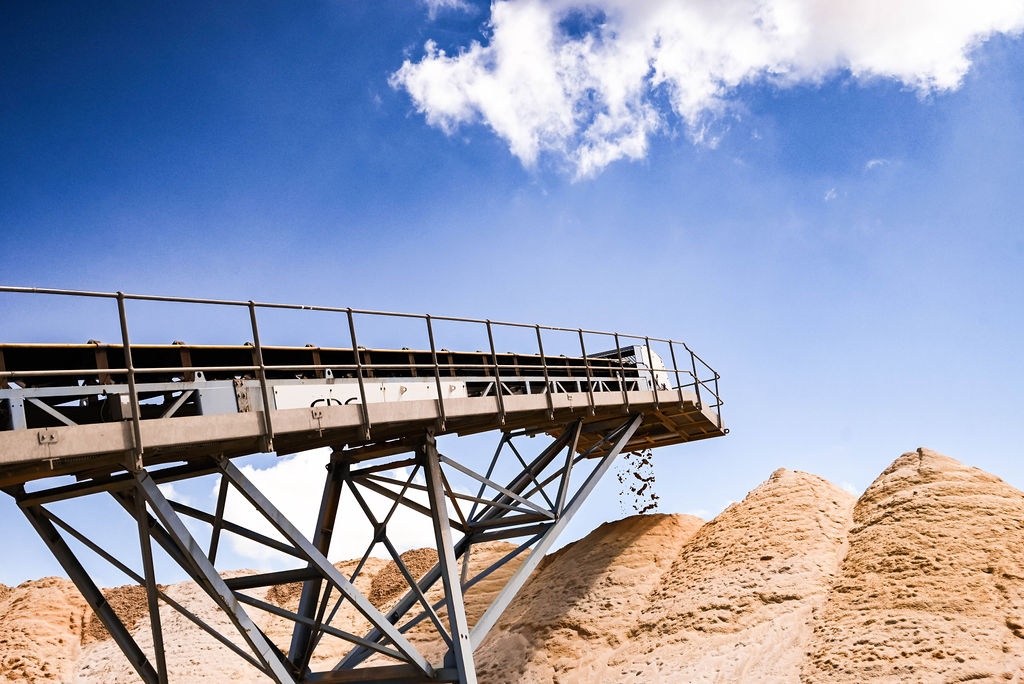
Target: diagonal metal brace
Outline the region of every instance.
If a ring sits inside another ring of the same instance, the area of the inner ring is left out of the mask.
[[[474,626],[469,636],[473,649],[478,647],[517,593],[543,558],[547,551],[581,506],[642,422],[642,414],[631,417],[611,448],[601,460],[558,518],[544,534],[525,561],[517,569],[506,585]]]
[[[310,563],[353,604],[366,619],[392,642],[398,651],[424,674],[430,676],[433,672],[433,668],[411,643],[381,614],[315,546],[301,534],[297,528],[250,482],[234,464],[225,458],[220,464],[221,469],[235,487],[286,539],[305,555]]]
[[[277,649],[265,636],[241,607],[232,591],[225,583],[148,473],[143,470],[135,474],[139,491],[144,497],[170,538],[185,555],[191,568],[183,566],[187,571],[191,569],[202,586],[233,622],[243,638],[266,669],[267,674],[279,682],[293,684],[295,680],[290,670],[279,658]]]

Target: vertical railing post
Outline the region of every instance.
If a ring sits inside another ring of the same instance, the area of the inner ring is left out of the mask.
[[[625,413],[630,413],[630,405],[625,380],[625,372],[624,361],[622,356],[619,335],[617,332],[613,334],[616,348],[616,352],[619,364],[620,387],[623,395]]]
[[[590,415],[593,416],[596,412],[596,408],[593,391],[593,386],[592,375],[588,357],[586,352],[583,333],[582,329],[578,329],[581,352],[584,363],[587,380],[588,393],[590,408]]]
[[[432,326],[431,317],[428,313],[425,317],[434,370],[435,382],[437,390],[439,415],[440,417],[440,429],[444,431],[446,423],[446,415],[444,399],[441,384],[438,359]]]
[[[674,350],[674,344],[672,340],[669,340],[671,360],[677,383],[677,390],[679,397],[679,403],[683,405],[683,393],[676,356]]]
[[[655,405],[656,410],[660,409],[660,405],[658,392],[657,379],[655,375],[653,364],[653,356],[650,344],[649,337],[645,337],[645,343],[648,356],[647,361],[651,377],[651,380],[654,391]]]
[[[354,316],[351,307],[348,307],[347,313],[350,335],[360,394],[361,415],[364,429],[364,435],[366,439],[370,438],[371,425],[368,410],[361,356],[360,350],[358,345],[354,320]]]
[[[549,420],[554,420],[554,411],[551,382],[550,381],[548,368],[542,342],[541,328],[538,323],[535,327],[539,351],[541,359],[547,395],[548,411]]]
[[[258,329],[255,304],[253,300],[249,300],[248,305],[253,336],[254,349],[257,365],[263,405],[263,414],[266,437],[265,451],[273,451],[274,432],[270,410],[270,403],[266,375],[266,371]]]
[[[714,381],[716,405],[716,411],[718,422],[718,427],[722,428],[723,424],[721,412],[722,400],[720,399],[719,388],[719,374],[712,369],[715,376]]]
[[[498,403],[500,418],[500,424],[504,425],[506,421],[506,416],[502,392],[502,387],[499,366],[496,354],[495,343],[494,345],[491,320],[486,320],[486,326],[495,377],[495,387]]]
[[[691,357],[691,363],[694,381],[694,385],[697,401],[696,405],[698,409],[702,409],[702,403],[700,390],[701,382],[697,374],[696,359],[695,355],[684,342],[684,345]]]
[[[132,417],[135,468],[142,468],[144,448],[141,434],[140,411],[134,366],[132,360],[131,349],[125,304],[125,294],[119,290],[117,297],[124,361],[127,372],[127,377]]]

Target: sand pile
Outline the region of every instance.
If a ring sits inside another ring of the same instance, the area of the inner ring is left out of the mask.
[[[104,597],[124,624],[130,629],[136,626],[142,619],[148,620],[149,616],[148,602],[145,587],[138,585],[128,585],[120,587],[103,590]],[[90,611],[83,632],[82,640],[83,644],[110,638],[109,633],[98,617]],[[161,590],[166,590],[164,586],[158,585]]]
[[[676,560],[647,598],[648,604],[630,638],[611,663],[612,678],[640,681],[741,681],[755,676],[759,681],[794,681],[799,673],[807,634],[805,626],[822,603],[845,551],[846,534],[852,519],[853,496],[817,476],[780,469],[741,502],[732,505],[705,526],[679,551]]]
[[[376,606],[381,606],[402,595],[408,590],[408,584],[397,564],[391,561],[382,570],[375,575],[370,587],[368,598]],[[432,569],[438,560],[438,554],[434,548],[422,548],[407,551],[399,555],[406,568],[413,577],[418,579]]]
[[[11,590],[6,599],[0,601],[0,681],[11,682],[70,681],[80,656],[87,605],[73,584],[67,579],[50,577],[26,582]]]
[[[546,558],[483,644],[477,663],[481,682],[551,681],[568,682],[602,681],[609,670],[608,659],[627,640],[647,602],[647,594],[655,588],[685,542],[696,533],[704,521],[689,515],[637,515],[612,523],[606,523],[583,539]]]
[[[524,556],[520,555],[487,576],[474,585],[465,593],[464,602],[470,628],[476,623],[522,561]],[[437,661],[442,657],[446,649],[431,621],[425,619],[408,631],[407,636],[412,644],[430,660]],[[516,545],[505,542],[490,542],[473,545],[470,556],[468,578],[471,578],[515,549]],[[407,590],[395,563],[389,563],[373,581],[378,588],[387,587],[388,599],[379,607],[385,613],[396,604]],[[432,567],[437,557],[436,550],[429,548],[410,551],[402,554],[403,562],[412,563],[409,568],[412,575],[421,576]],[[442,585],[440,581],[426,594],[427,599],[432,605],[443,599]],[[394,664],[391,660],[375,656],[367,661],[376,665]],[[437,613],[445,629],[449,629],[446,609],[442,607]],[[418,604],[409,614],[416,615],[420,610]],[[460,560],[459,567],[461,573],[462,564]]]
[[[849,550],[822,616],[816,623],[803,676],[813,682],[857,682],[869,679],[915,681],[1020,680],[1024,663],[1024,494],[993,476],[924,448],[901,456],[875,480],[857,503]]]
[[[0,583],[0,604],[9,597],[13,590],[12,588]]]
[[[707,524],[689,516],[637,515],[606,525],[545,559],[476,654],[481,682],[571,683],[597,681],[673,682],[730,681],[789,682],[1024,681],[1024,495],[993,476],[922,448],[898,458],[855,503],[851,495],[814,475],[781,470]],[[69,581],[50,578],[0,590],[0,681],[134,682],[137,678],[112,641],[93,629],[93,617]],[[172,681],[261,681],[245,663],[167,606],[161,607]],[[397,601],[405,585],[394,563],[372,558],[355,583],[384,612]],[[105,592],[144,650],[152,649],[144,598],[139,587]],[[167,593],[228,636],[235,630],[198,588],[184,582],[166,587]],[[516,559],[471,589],[465,598],[471,626],[522,561]],[[280,647],[288,648],[292,623],[253,608],[247,611]],[[499,541],[472,548],[470,576],[515,548]],[[301,584],[246,592],[292,611],[297,605]],[[411,629],[408,636],[431,660],[440,657],[440,642],[428,620]],[[333,665],[349,647],[345,642],[325,636],[314,670]],[[347,602],[333,624],[349,632],[363,633],[366,622]],[[432,548],[402,554],[412,573],[420,575],[437,560]],[[357,563],[350,561],[336,565],[348,576]],[[432,602],[441,597],[437,588],[427,595]]]

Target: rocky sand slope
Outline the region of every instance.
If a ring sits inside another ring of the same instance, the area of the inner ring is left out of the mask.
[[[680,514],[635,516],[607,524],[545,559],[477,653],[481,682],[814,682],[1024,681],[1024,494],[992,476],[924,448],[902,455],[857,499],[819,477],[782,469],[708,523]],[[47,578],[0,590],[0,681],[133,682],[133,673],[67,579]],[[236,656],[163,606],[172,681],[257,681]],[[372,558],[356,585],[384,610],[397,599],[395,565]],[[141,646],[150,646],[146,612],[136,588],[108,590],[113,607],[131,624]],[[515,567],[511,562],[466,596],[472,624]],[[207,599],[187,583],[167,587],[169,596],[195,607],[199,615],[230,632]],[[249,593],[289,609],[298,601],[297,585]],[[288,623],[253,610],[261,626],[279,645],[288,646]],[[470,566],[502,557],[512,546],[499,542],[476,549]],[[433,562],[433,551],[415,550],[404,556],[415,573]],[[409,636],[426,654],[436,650],[429,629],[416,628]],[[357,632],[361,617],[342,611],[336,626]],[[349,572],[353,563],[337,564]]]
[[[857,503],[849,539],[850,547],[820,618],[816,622],[802,675],[811,682],[858,682],[867,680],[914,681],[1021,680],[1024,664],[1024,495],[995,477],[924,448],[901,456],[874,481]]]

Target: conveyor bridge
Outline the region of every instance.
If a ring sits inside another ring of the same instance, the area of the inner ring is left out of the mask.
[[[0,296],[108,299],[115,306],[121,339],[114,343],[56,344],[0,343],[0,480],[106,626],[144,682],[168,682],[159,609],[179,611],[226,648],[275,681],[476,681],[472,653],[618,454],[725,435],[716,372],[683,343],[663,338],[462,318],[380,312],[343,308],[0,286]],[[393,557],[409,583],[408,593],[385,616],[326,560],[342,495],[355,497],[375,530],[364,560],[376,549]],[[131,344],[127,303],[139,301],[248,310],[250,341],[239,345]],[[325,481],[309,485],[321,493],[316,530],[299,531],[231,461],[258,452],[291,453],[330,446]],[[144,567],[128,567],[47,506],[58,501],[103,494],[114,496],[137,526]],[[72,537],[148,589],[153,650],[150,655],[108,604],[68,544]],[[323,346],[261,345],[259,314],[269,310],[304,311],[342,321],[343,340]],[[228,616],[237,633],[226,636],[163,593],[156,579],[151,555],[154,543],[206,591]],[[399,505],[417,511],[430,520],[439,563],[423,577],[412,577],[387,534],[387,523]],[[295,569],[224,581],[214,566],[222,534],[236,534],[296,559]],[[364,348],[358,335],[377,321],[398,319],[424,326],[426,348]],[[437,436],[500,432],[494,456],[479,463],[459,463],[437,451]],[[168,499],[158,484],[209,476],[220,478],[218,501],[211,513]],[[470,625],[463,604],[463,593],[505,563],[517,568],[490,608]],[[246,498],[277,530],[273,539],[223,518],[229,489]],[[441,322],[474,326],[487,347],[481,351],[452,351],[437,344],[437,327]],[[291,612],[245,594],[247,589],[303,581],[299,608]],[[468,572],[473,544],[518,538],[517,551],[490,567]],[[330,625],[338,606],[328,613],[331,591],[358,608],[368,625],[364,635],[347,634]],[[294,621],[291,643],[274,644],[249,616],[244,605]],[[319,667],[315,651],[324,637],[350,642],[349,654],[326,670]],[[536,341],[536,348],[499,353],[494,332],[511,329]],[[424,654],[405,635],[422,623],[436,630],[438,651]],[[532,459],[525,458],[516,440],[546,433],[553,440]],[[182,521],[187,518],[209,524],[209,537],[202,548]],[[393,503],[386,517],[365,504],[371,494]],[[514,475],[500,483],[491,479],[514,454]],[[440,583],[444,596],[435,606],[426,600],[426,592]],[[451,483],[460,478],[478,488],[475,496]],[[407,472],[398,481],[385,472]]]

